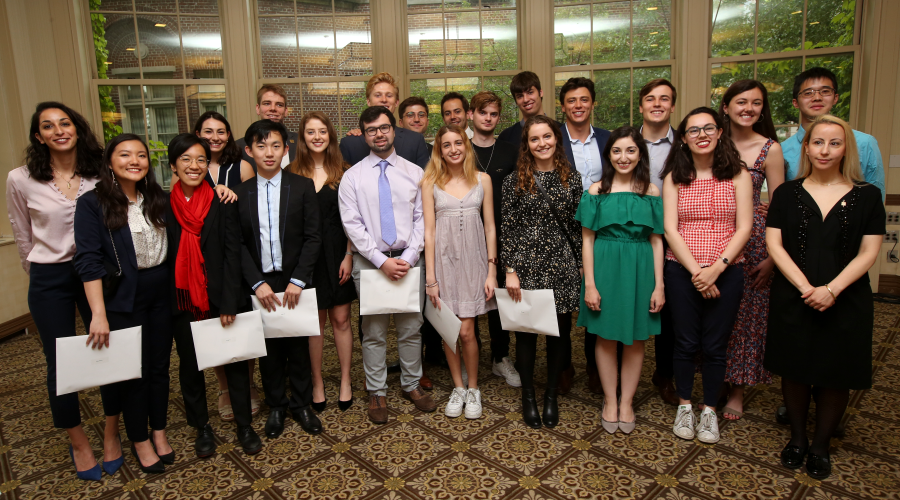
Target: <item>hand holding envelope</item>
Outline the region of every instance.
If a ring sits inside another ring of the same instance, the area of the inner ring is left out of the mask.
[[[274,311],[267,310],[256,296],[251,296],[252,308],[260,312],[266,338],[301,337],[320,336],[318,310],[316,290],[312,288],[301,292],[297,306],[291,309],[285,306],[284,293],[275,294],[282,305],[276,307]]]
[[[218,318],[190,323],[197,360],[198,369],[202,370],[235,362],[267,356],[263,326],[259,311],[252,311],[236,315],[235,322],[224,328]]]
[[[454,353],[457,353],[457,342],[461,328],[461,321],[453,312],[442,300],[438,299],[440,308],[435,308],[430,300],[426,301],[424,315]]]
[[[528,332],[559,337],[559,332],[554,295],[552,289],[538,290],[521,290],[521,301],[517,302],[512,299],[506,289],[497,288],[495,292],[502,328],[509,331]]]
[[[419,312],[421,311],[420,292],[421,268],[413,266],[403,278],[393,281],[380,270],[360,270],[360,315],[368,315]]]
[[[141,358],[142,348],[141,342],[142,328],[141,326],[109,332],[109,346],[94,349],[86,345],[82,336],[56,338],[56,354],[57,395],[62,395],[86,389],[141,377],[142,362]]]

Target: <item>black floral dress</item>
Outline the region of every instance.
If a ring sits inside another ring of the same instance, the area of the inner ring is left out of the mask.
[[[556,170],[548,172],[535,172],[536,178],[541,182],[576,249],[574,253],[542,194],[536,187],[534,193],[517,192],[517,173],[513,172],[504,179],[502,189],[501,266],[515,268],[522,290],[553,289],[557,313],[570,313],[578,309],[580,297],[581,237],[581,227],[574,217],[583,191],[579,175],[569,175],[567,188],[563,184]]]

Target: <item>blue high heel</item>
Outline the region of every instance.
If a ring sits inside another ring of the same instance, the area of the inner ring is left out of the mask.
[[[124,453],[121,446],[121,437],[117,432],[117,438],[120,444],[121,456],[115,460],[109,461],[103,461],[103,470],[110,476],[114,475],[124,463]]]
[[[96,464],[92,469],[85,471],[78,471],[76,466],[75,466],[78,479],[88,481],[101,481],[102,472],[100,464]],[[75,464],[73,447],[70,444],[69,452],[74,466]]]

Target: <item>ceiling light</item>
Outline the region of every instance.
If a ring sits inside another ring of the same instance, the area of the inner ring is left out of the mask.
[[[817,21],[815,22],[808,23],[811,25],[816,25],[820,23]]]
[[[655,32],[650,32],[649,35],[655,35],[659,33],[658,31],[653,31]]]
[[[791,13],[791,15],[801,14],[802,13],[802,9],[801,11],[796,11]]]
[[[110,65],[114,63],[111,62],[106,62],[103,64]]]
[[[127,51],[135,51],[135,48],[131,47],[124,49]]]
[[[659,45],[657,44],[651,44],[650,47],[656,47]]]
[[[156,22],[155,27],[166,27],[166,24],[164,23],[157,23]]]
[[[832,63],[832,61],[825,61],[823,62],[827,64],[828,63]]]
[[[658,9],[658,7],[649,7],[645,10],[652,11],[654,11]]]

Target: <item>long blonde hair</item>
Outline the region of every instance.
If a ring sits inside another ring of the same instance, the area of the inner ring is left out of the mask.
[[[431,157],[426,167],[422,182],[423,186],[430,184],[436,185],[442,189],[451,178],[451,175],[441,154],[441,143],[443,136],[450,132],[458,134],[462,139],[464,146],[466,156],[463,162],[463,174],[468,184],[473,185],[477,183],[478,170],[475,165],[475,154],[470,141],[467,135],[463,129],[457,125],[445,125],[440,128],[436,134]]]
[[[306,177],[314,179],[315,175],[315,164],[305,140],[305,128],[309,121],[315,119],[321,121],[326,127],[329,139],[329,143],[325,151],[324,170],[327,175],[325,185],[336,190],[345,170],[349,167],[344,161],[339,149],[338,139],[332,123],[326,115],[319,111],[311,111],[302,117],[299,128],[300,137],[298,142],[296,159],[288,166],[290,172]]]
[[[844,155],[841,161],[840,170],[845,181],[851,184],[858,184],[866,182],[861,170],[857,145],[853,131],[849,124],[836,116],[826,114],[816,118],[807,131],[802,141],[798,178],[806,178],[811,174],[812,170],[808,155],[810,141],[814,128],[821,124],[834,124],[842,127],[845,134],[845,148]]]

